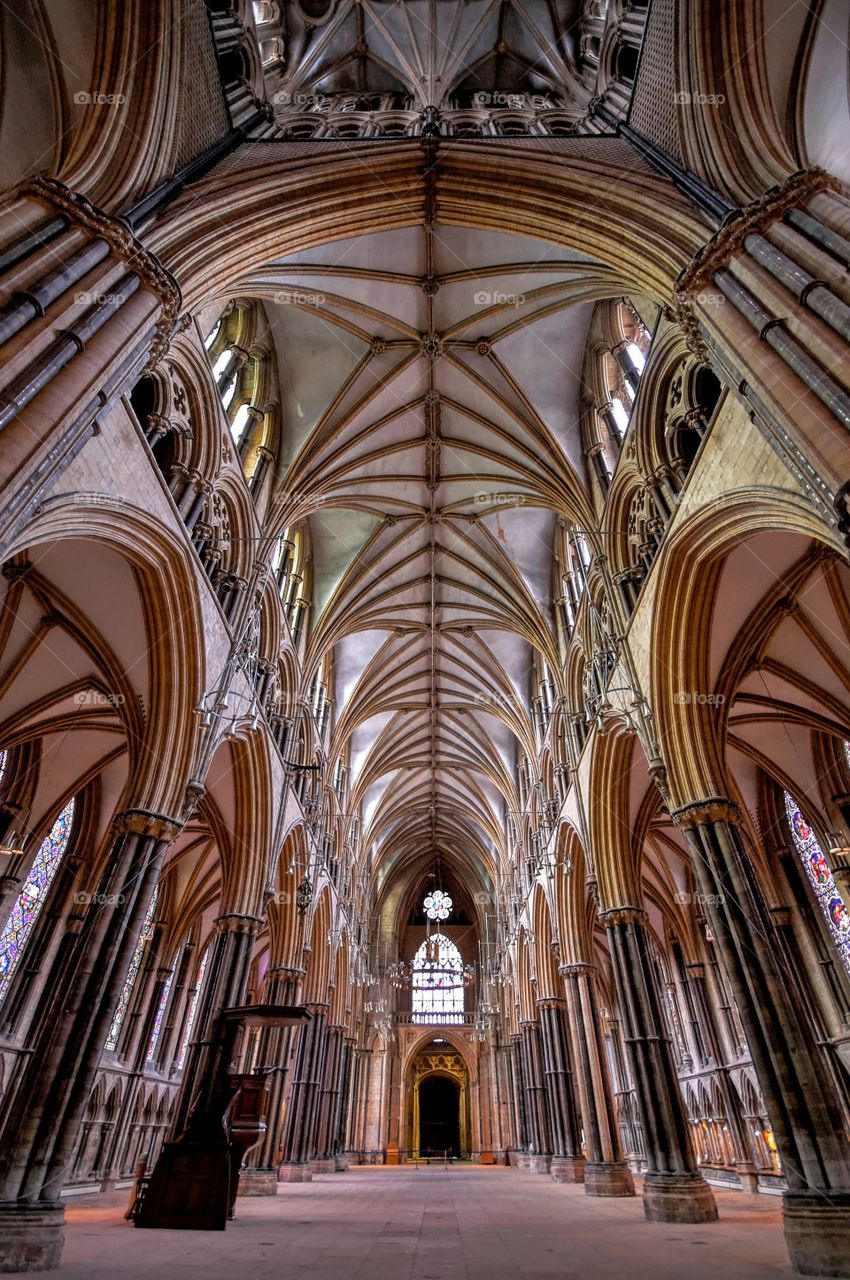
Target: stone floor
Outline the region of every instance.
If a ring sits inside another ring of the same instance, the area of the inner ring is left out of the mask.
[[[196,1278],[203,1280],[423,1280],[693,1280],[751,1280],[792,1275],[783,1242],[778,1199],[718,1191],[721,1222],[705,1226],[673,1226],[645,1223],[640,1200],[587,1199],[580,1187],[554,1184],[545,1176],[498,1168],[403,1168],[354,1169],[344,1174],[317,1176],[312,1183],[281,1186],[278,1197],[239,1200],[237,1220],[223,1233],[136,1230],[121,1219],[128,1198],[123,1191],[69,1201],[67,1241],[59,1276],[66,1280],[133,1280]]]

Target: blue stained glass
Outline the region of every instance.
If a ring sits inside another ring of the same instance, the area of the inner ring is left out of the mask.
[[[200,963],[196,977],[194,990],[189,1010],[182,1044],[176,1065],[179,1070],[183,1068],[191,1037],[197,1012],[199,998],[203,983],[209,952],[209,946],[205,951]]]
[[[138,942],[132,958],[119,1001],[115,1011],[105,1047],[109,1050],[115,1050],[142,960],[145,947],[153,931],[153,923],[158,893],[158,886],[153,893]]]
[[[75,803],[73,798],[56,819],[49,833],[42,842],[19,896],[0,935],[0,1002],[4,999],[27,942],[41,910],[68,843],[73,821]]]
[[[803,816],[796,802],[786,791],[784,795],[787,819],[794,843],[818,902],[826,920],[830,933],[846,969],[850,974],[850,916],[835,883],[831,870],[815,835]]]

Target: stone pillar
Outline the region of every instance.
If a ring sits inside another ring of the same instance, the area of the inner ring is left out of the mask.
[[[179,829],[179,822],[135,809],[122,815],[104,872],[84,917],[69,920],[69,947],[63,954],[60,970],[52,973],[43,997],[43,1014],[36,1029],[26,1064],[17,1082],[0,1165],[0,1271],[47,1270],[58,1265],[64,1238],[64,1208],[59,1197],[115,1009],[158,877],[165,849]]]
[[[175,1107],[170,1136],[175,1139],[191,1126],[193,1114],[205,1115],[210,1099],[210,1090],[215,1086],[214,1059],[216,1051],[214,1040],[218,1015],[223,1009],[238,1006],[244,1002],[250,958],[254,940],[262,922],[261,918],[245,913],[230,913],[221,916],[215,921],[217,933],[210,945],[202,1002],[195,1019],[194,1038],[188,1047],[180,1092]]]
[[[347,1148],[348,1144],[349,1120],[355,1097],[354,1065],[355,1041],[350,1037],[344,1036],[341,1051],[341,1063],[339,1077],[340,1086],[338,1091],[334,1129],[334,1143],[333,1150],[336,1172],[346,1171],[348,1164]]]
[[[805,1275],[850,1277],[850,1173],[843,1117],[824,1056],[811,1032],[805,994],[791,973],[778,967],[773,925],[736,821],[738,809],[725,797],[689,804],[672,815],[686,833],[704,906],[738,1008],[780,1156],[787,1188],[783,1196],[785,1236],[794,1269]]]
[[[566,982],[568,1016],[572,1035],[587,1161],[584,1172],[585,1193],[592,1196],[609,1197],[633,1196],[635,1192],[632,1174],[622,1157],[610,1079],[608,1072],[594,984],[594,967],[588,964],[575,963],[561,966],[560,971]]]
[[[514,1108],[517,1120],[516,1138],[517,1142],[517,1167],[528,1169],[529,1165],[529,1133],[528,1129],[525,1088],[525,1069],[521,1035],[515,1032],[511,1037],[511,1083],[514,1100]]]
[[[717,1077],[723,1097],[735,1148],[736,1170],[740,1178],[742,1190],[752,1193],[758,1192],[758,1177],[750,1137],[745,1128],[741,1111],[740,1098],[730,1078],[728,1068],[723,1061],[722,1040],[717,1026],[715,1013],[707,992],[705,965],[700,963],[686,965],[688,986],[709,1052],[717,1064]]]
[[[278,1173],[279,1181],[308,1181],[312,1179],[311,1161],[314,1155],[319,1096],[323,1078],[326,1032],[327,1005],[313,1004],[307,1006],[312,1015],[311,1021],[301,1028],[292,1071],[292,1082],[282,1130],[282,1160]]]
[[[521,1024],[521,1046],[524,1065],[523,1069],[529,1137],[530,1171],[536,1173],[549,1173],[551,1160],[551,1142],[547,1093],[543,1065],[543,1050],[540,1025],[537,1021],[528,1021]]]
[[[248,1152],[240,1175],[238,1196],[277,1195],[278,1169],[277,1153],[281,1137],[283,1100],[292,1049],[293,1027],[266,1027],[261,1030],[255,1055],[255,1069],[267,1073],[267,1129],[260,1142]],[[302,973],[288,968],[275,968],[267,973],[265,1003],[290,1005],[296,1002],[297,992]]]
[[[327,1027],[325,1042],[325,1059],[321,1090],[318,1101],[316,1133],[316,1151],[311,1166],[313,1173],[330,1173],[336,1171],[335,1151],[336,1127],[342,1058],[344,1028],[340,1026]]]
[[[578,1152],[578,1128],[574,1094],[565,1001],[558,999],[542,999],[537,1002],[539,1012],[552,1150],[550,1173],[555,1182],[583,1182],[586,1161]]]
[[[649,1221],[709,1223],[718,1217],[713,1193],[698,1169],[691,1142],[689,1127],[651,962],[645,912],[626,906],[601,913],[608,937],[625,1042],[643,1134],[647,1166],[643,1195],[645,1215]]]

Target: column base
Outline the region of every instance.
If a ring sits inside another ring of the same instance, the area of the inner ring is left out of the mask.
[[[344,1172],[348,1170],[350,1157],[348,1153],[343,1153],[336,1155],[334,1163],[336,1172]]]
[[[739,1177],[742,1191],[749,1194],[757,1194],[759,1191],[758,1174],[754,1165],[741,1163],[736,1166],[736,1171]]]
[[[786,1192],[783,1196],[783,1224],[785,1238],[793,1268],[798,1274],[831,1277],[850,1277],[850,1196],[846,1193],[826,1193],[822,1196],[803,1193]]]
[[[632,1174],[625,1162],[588,1162],[585,1166],[584,1176],[585,1194],[600,1197],[623,1197],[636,1195]]]
[[[279,1182],[310,1182],[312,1179],[312,1170],[309,1163],[282,1163],[279,1167],[277,1177]]]
[[[59,1266],[65,1235],[65,1219],[64,1206],[60,1203],[18,1202],[0,1202],[0,1272],[30,1272],[52,1270]]]
[[[237,1195],[238,1197],[253,1196],[273,1196],[277,1194],[278,1175],[276,1169],[243,1168],[240,1172]]]
[[[583,1157],[553,1157],[551,1162],[550,1173],[552,1180],[559,1183],[584,1183],[586,1162]]]
[[[713,1192],[701,1175],[691,1175],[647,1173],[644,1178],[643,1195],[644,1212],[647,1221],[674,1223],[705,1223],[717,1220],[718,1214]]]
[[[551,1156],[547,1154],[533,1153],[529,1159],[529,1171],[536,1174],[547,1174],[550,1172],[551,1160]]]
[[[527,1153],[516,1153],[515,1162],[517,1168],[524,1171],[528,1171],[530,1167],[531,1156]]]
[[[336,1162],[334,1157],[317,1159],[310,1162],[310,1168],[314,1174],[323,1174],[334,1173],[336,1170]]]

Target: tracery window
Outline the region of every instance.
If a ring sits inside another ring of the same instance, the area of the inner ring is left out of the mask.
[[[69,841],[74,817],[75,802],[72,798],[57,817],[49,833],[42,842],[19,896],[14,905],[0,937],[0,1002],[4,999],[25,948],[42,908]]]
[[[105,1047],[109,1050],[116,1050],[120,1033],[138,975],[146,945],[153,932],[153,925],[158,893],[157,887],[152,896],[141,932],[129,968],[118,1004],[115,1011]]]
[[[168,1003],[174,975],[174,967],[172,969],[163,985],[146,1056],[146,1062],[153,1062],[165,1013]]]
[[[837,949],[846,969],[850,974],[850,915],[838,890],[832,873],[815,834],[806,821],[797,803],[789,793],[785,791],[784,796],[787,819],[795,846]]]
[[[462,1023],[464,1010],[463,961],[459,949],[448,937],[438,932],[433,934],[422,943],[415,954],[412,965],[412,1017],[414,1023]]]
[[[203,985],[209,953],[209,946],[201,958],[196,976],[194,989],[186,1020],[184,1034],[179,1054],[176,1061],[176,1067],[181,1070],[184,1065],[186,1056],[191,1039],[197,1013],[199,1000]]]

